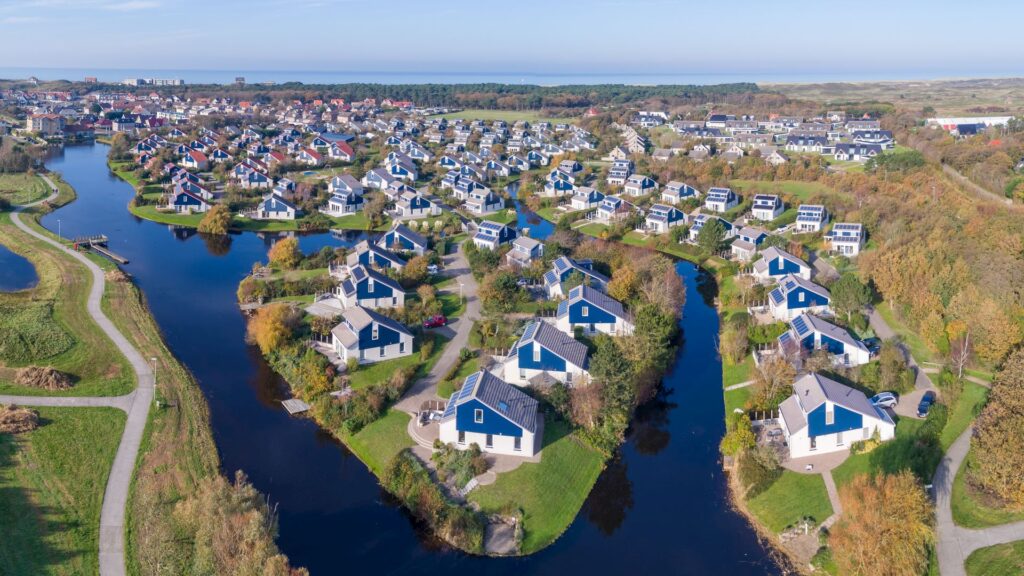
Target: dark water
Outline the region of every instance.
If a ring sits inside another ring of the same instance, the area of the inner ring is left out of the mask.
[[[105,165],[106,145],[71,147],[47,164],[76,188],[79,200],[43,220],[52,229],[59,214],[65,235],[104,233],[111,237],[111,248],[132,261],[126,267],[142,288],[171,349],[192,370],[209,400],[213,429],[226,472],[244,468],[256,486],[280,506],[280,547],[296,564],[309,567],[314,574],[404,573],[543,574],[605,573],[658,574],[773,574],[779,572],[742,518],[728,509],[724,479],[718,463],[717,445],[724,430],[720,370],[712,339],[717,330],[717,314],[700,295],[714,285],[690,264],[677,264],[689,294],[682,323],[686,335],[676,365],[666,377],[664,394],[641,410],[620,455],[610,463],[575,522],[558,542],[540,553],[524,559],[487,559],[468,556],[437,544],[382,492],[372,474],[351,454],[308,421],[290,418],[279,405],[283,383],[243,340],[244,320],[235,305],[234,290],[254,261],[264,257],[268,241],[251,232],[213,243],[194,233],[173,232],[166,226],[135,219],[124,207],[132,195],[130,187],[110,175]],[[301,237],[304,250],[342,243],[328,234]]]
[[[38,275],[32,263],[22,256],[11,251],[4,246],[0,244],[0,292],[13,292],[34,287],[38,281]]]
[[[520,182],[516,181],[507,186],[506,188],[513,200],[513,204],[517,212],[517,220],[515,226],[520,231],[527,230],[530,237],[542,240],[547,238],[554,231],[555,227],[552,223],[544,219],[530,209],[524,204],[520,202],[517,196]]]

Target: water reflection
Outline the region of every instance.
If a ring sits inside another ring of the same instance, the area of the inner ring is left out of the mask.
[[[619,453],[608,464],[605,470],[599,477],[586,501],[584,512],[586,518],[606,536],[610,536],[621,527],[629,510],[634,506],[633,485],[629,478],[627,465]]]
[[[20,255],[13,252],[4,246],[0,244],[0,292],[10,292],[28,289],[34,287],[38,282],[38,276],[34,266],[29,260]]]
[[[221,257],[225,256],[230,252],[232,241],[231,235],[206,234],[201,233],[199,235],[204,242],[209,253],[214,256]]]
[[[652,456],[658,454],[668,446],[671,440],[670,423],[670,412],[678,406],[669,399],[673,392],[662,387],[654,398],[637,409],[634,421],[628,436],[637,452],[644,455]]]

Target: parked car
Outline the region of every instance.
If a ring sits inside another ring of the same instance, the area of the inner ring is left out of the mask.
[[[917,416],[920,418],[926,418],[931,408],[935,401],[935,393],[931,391],[927,391],[922,397],[917,410]]]
[[[428,274],[438,274],[439,270],[439,267],[435,264],[432,264],[428,265],[427,270]]]
[[[531,284],[530,283],[527,279],[523,278],[520,278],[517,282],[517,286],[522,287],[527,287]]]
[[[875,356],[879,354],[881,345],[881,340],[876,337],[871,337],[863,340],[863,342],[869,351],[871,356]]]
[[[429,318],[423,322],[423,328],[437,328],[445,326],[447,323],[447,318],[443,315],[438,314]]]
[[[882,392],[870,398],[870,401],[873,405],[884,408],[894,408],[898,403],[898,396],[892,392]]]

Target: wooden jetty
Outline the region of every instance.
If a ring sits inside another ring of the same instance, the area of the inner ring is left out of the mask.
[[[105,235],[101,235],[83,236],[72,239],[76,249],[80,247],[94,251],[120,264],[127,264],[129,260],[111,251],[108,246],[109,242],[109,238]]]
[[[299,399],[292,398],[292,399],[283,400],[282,404],[288,412],[292,415],[305,412],[310,409],[310,405]]]

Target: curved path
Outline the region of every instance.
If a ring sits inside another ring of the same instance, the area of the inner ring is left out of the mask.
[[[412,414],[417,413],[425,400],[437,400],[437,386],[440,381],[457,360],[462,349],[467,346],[469,337],[474,321],[480,318],[480,303],[477,296],[478,286],[470,270],[468,262],[464,254],[463,243],[472,240],[465,240],[458,248],[456,254],[445,257],[445,271],[447,275],[455,278],[456,284],[462,286],[462,294],[466,301],[466,308],[461,316],[452,321],[448,326],[455,332],[441,356],[429,374],[415,382],[395,407],[400,410]]]
[[[101,304],[106,282],[103,270],[85,256],[34,230],[21,221],[19,211],[54,199],[58,196],[57,188],[47,176],[41,175],[54,192],[47,198],[30,204],[18,206],[11,216],[12,222],[24,232],[56,247],[82,263],[92,274],[93,280],[87,302],[87,309],[91,317],[128,360],[136,374],[137,388],[132,393],[117,397],[44,397],[0,396],[0,403],[12,403],[29,406],[93,407],[98,406],[115,407],[127,412],[127,421],[108,478],[101,508],[99,542],[99,571],[102,576],[121,576],[126,574],[125,555],[125,524],[126,508],[133,474],[154,393],[154,378],[152,369],[135,347],[131,344],[102,311]]]

